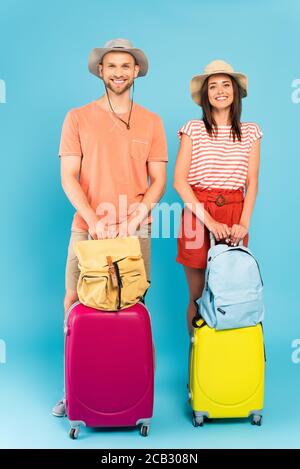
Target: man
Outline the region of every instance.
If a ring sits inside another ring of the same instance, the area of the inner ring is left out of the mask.
[[[59,153],[61,161],[61,178],[62,186],[68,198],[76,210],[71,229],[71,235],[66,266],[66,292],[64,302],[65,314],[73,303],[78,300],[76,288],[79,275],[78,262],[73,249],[73,242],[88,239],[88,235],[95,239],[136,234],[139,238],[147,277],[150,282],[150,262],[151,210],[160,199],[165,191],[166,179],[167,146],[163,126],[159,116],[134,103],[130,96],[130,91],[136,78],[147,75],[148,62],[144,53],[139,49],[134,48],[127,39],[115,39],[106,43],[103,48],[93,49],[89,57],[89,71],[104,81],[105,93],[99,99],[79,108],[69,111],[63,125]],[[65,402],[63,398],[54,406],[52,413],[56,416],[65,416]]]

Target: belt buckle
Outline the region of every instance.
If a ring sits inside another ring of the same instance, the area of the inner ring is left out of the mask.
[[[216,197],[215,201],[216,205],[220,207],[224,205],[225,203],[225,197],[221,194],[220,194]]]

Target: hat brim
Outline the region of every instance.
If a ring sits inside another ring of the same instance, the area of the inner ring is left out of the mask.
[[[197,105],[201,106],[201,90],[205,80],[212,75],[221,74],[225,74],[231,76],[236,79],[241,89],[242,98],[246,97],[248,93],[248,81],[247,76],[241,73],[235,72],[230,72],[224,70],[216,71],[212,73],[197,75],[193,77],[190,83],[190,90],[192,98]]]
[[[99,78],[99,70],[98,66],[102,61],[104,55],[109,52],[126,52],[132,55],[135,59],[140,68],[138,75],[138,77],[146,76],[148,69],[148,61],[146,56],[142,50],[134,48],[94,48],[91,52],[89,56],[88,63],[88,67],[90,72]]]

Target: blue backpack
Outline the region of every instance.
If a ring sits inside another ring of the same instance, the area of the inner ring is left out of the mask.
[[[258,264],[256,260],[249,249],[241,245],[234,247],[229,246],[225,244],[219,244],[211,247],[208,253],[207,269],[205,275],[205,284],[202,296],[196,301],[198,308],[198,313],[209,327],[219,330],[239,328],[253,326],[261,322],[264,316],[263,293],[263,283]]]

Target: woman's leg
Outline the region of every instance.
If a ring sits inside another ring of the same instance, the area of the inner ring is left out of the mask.
[[[185,272],[187,279],[189,290],[189,302],[187,312],[187,323],[189,335],[192,330],[192,320],[196,312],[196,307],[194,301],[201,297],[204,286],[205,278],[205,269],[193,268],[184,266]]]

